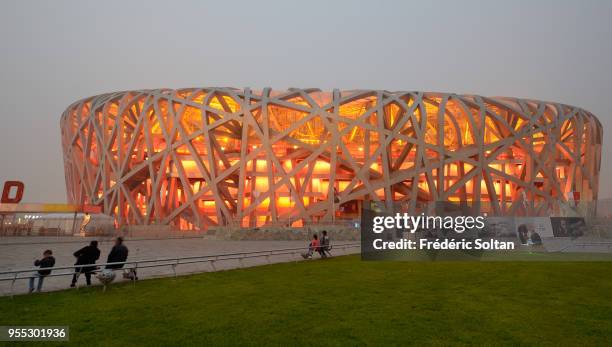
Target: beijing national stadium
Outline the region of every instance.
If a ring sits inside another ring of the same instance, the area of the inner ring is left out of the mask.
[[[420,202],[442,201],[485,201],[492,214],[512,214],[527,200],[534,211],[543,210],[574,197],[587,201],[597,200],[603,127],[594,115],[581,108],[559,103],[525,99],[429,92],[393,92],[382,90],[354,90],[325,92],[318,89],[260,90],[225,88],[190,88],[125,91],[89,97],[71,104],[60,118],[68,200],[73,205],[98,205],[104,213],[113,216],[118,225],[166,224],[185,229],[206,229],[212,226],[258,227],[265,225],[285,225],[297,227],[342,218],[359,218],[361,202],[404,203],[413,211]]]

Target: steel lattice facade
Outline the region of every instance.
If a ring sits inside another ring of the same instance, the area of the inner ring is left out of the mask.
[[[70,203],[99,205],[120,224],[172,224],[185,228],[204,228],[215,225],[258,226],[266,224],[290,224],[295,226],[359,214],[358,202],[363,199],[388,204],[402,200],[413,210],[419,201],[486,201],[492,212],[503,214],[515,212],[520,202],[529,201],[533,209],[543,209],[567,200],[576,191],[582,200],[595,200],[597,196],[602,136],[602,126],[592,114],[578,107],[542,101],[440,93],[367,90],[322,92],[317,89],[293,89],[282,91],[223,88],[194,88],[177,90],[161,89],[110,93],[87,98],[74,103],[61,116],[61,126],[68,199]]]

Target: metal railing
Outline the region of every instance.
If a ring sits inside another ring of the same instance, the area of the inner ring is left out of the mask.
[[[612,242],[605,241],[603,242],[585,242],[573,243],[566,246],[559,250],[561,252],[566,251],[572,248],[580,248],[584,249],[588,247],[606,247],[607,251],[612,249]]]
[[[296,262],[300,259],[295,256],[302,255],[307,248],[301,247],[299,248],[289,248],[258,251],[249,251],[245,252],[212,254],[196,256],[150,259],[120,262],[76,265],[44,268],[35,267],[24,269],[19,269],[0,271],[0,282],[11,281],[10,295],[14,296],[14,285],[17,280],[28,279],[32,278],[34,273],[40,270],[47,271],[52,271],[47,277],[72,276],[76,274],[78,280],[78,276],[84,272],[78,271],[75,269],[89,268],[96,267],[91,273],[101,272],[107,265],[122,265],[123,268],[109,269],[115,271],[132,270],[136,271],[141,269],[170,266],[175,277],[178,276],[176,269],[179,265],[202,263],[209,263],[213,271],[216,271],[215,263],[222,261],[235,260],[239,261],[240,268],[244,267],[243,259],[265,257],[268,264],[271,264],[270,257],[284,255],[291,255]],[[346,249],[361,247],[361,243],[347,243],[345,244],[333,244],[329,246],[329,250]],[[135,283],[135,277],[131,281]]]

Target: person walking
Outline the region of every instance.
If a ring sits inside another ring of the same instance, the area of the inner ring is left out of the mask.
[[[98,248],[98,242],[94,240],[89,243],[91,244],[87,246],[80,249],[73,254],[77,259],[75,265],[83,265],[94,264],[98,260],[100,255],[100,251]],[[85,267],[76,267],[75,270],[70,287],[75,287],[79,274],[83,273],[86,279],[86,283],[89,287],[91,284],[91,276],[92,272],[96,270],[96,266],[87,266]]]
[[[107,259],[107,263],[125,262],[127,260],[129,251],[127,247],[123,243],[123,238],[118,236],[115,240],[115,244],[108,255]],[[124,264],[114,264],[110,265],[106,265],[105,269],[119,269],[124,267]]]
[[[34,286],[36,278],[38,278],[38,283],[36,289],[37,292],[40,292],[42,288],[44,277],[48,276],[51,272],[51,270],[38,270],[34,275],[34,276],[30,278],[29,283],[29,293],[32,293],[34,290]],[[55,259],[52,255],[52,250],[45,250],[43,253],[43,258],[35,260],[34,265],[40,267],[41,269],[46,268],[52,268],[55,264]]]

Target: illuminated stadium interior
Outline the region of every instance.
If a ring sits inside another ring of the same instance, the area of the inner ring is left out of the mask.
[[[183,229],[203,229],[217,225],[252,227],[266,225],[302,226],[309,223],[342,219],[358,219],[361,201],[377,201],[386,205],[402,200],[413,212],[419,202],[436,201],[487,202],[491,213],[504,214],[513,213],[526,204],[533,210],[544,210],[573,196],[585,201],[597,199],[602,133],[600,122],[589,112],[575,106],[532,100],[423,92],[397,92],[366,90],[323,92],[317,89],[292,89],[284,91],[219,88],[190,88],[129,91],[99,95],[74,102],[61,116],[61,125],[68,203],[100,205],[105,213],[113,215],[118,225],[135,224],[170,224]]]

